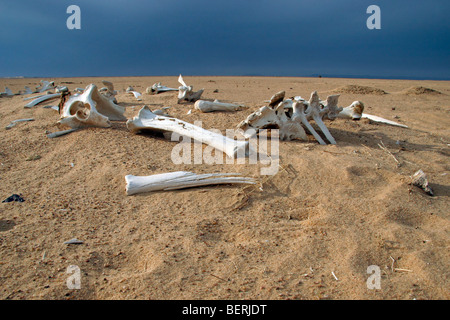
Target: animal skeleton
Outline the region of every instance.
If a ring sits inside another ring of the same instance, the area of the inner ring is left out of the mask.
[[[320,100],[316,91],[312,92],[310,100],[306,101],[298,96],[295,100],[289,99],[284,100],[285,95],[285,91],[280,91],[273,96],[269,102],[269,106],[264,106],[250,115],[238,125],[238,129],[242,130],[245,137],[249,137],[260,129],[271,128],[276,128],[280,130],[280,140],[287,140],[299,139],[306,140],[306,133],[302,125],[305,126],[320,144],[326,144],[325,142],[308,121],[314,120],[317,125],[331,144],[336,144],[335,140],[322,120],[326,118],[334,120],[343,108],[337,106],[339,95],[328,96],[326,102]]]

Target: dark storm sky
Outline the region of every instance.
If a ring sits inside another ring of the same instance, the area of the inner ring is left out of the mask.
[[[0,0],[0,77],[27,76],[45,77],[94,76],[195,75],[252,75],[275,76],[309,76],[314,75],[428,79],[450,79],[450,1],[446,0],[314,0],[192,0],[188,1],[162,0],[108,0],[69,0],[50,1],[46,0]],[[68,5],[78,5],[81,10],[81,30],[69,30],[65,23],[70,14],[66,13]],[[381,10],[381,30],[369,30],[365,24],[369,16],[366,12],[369,5],[378,5]]]

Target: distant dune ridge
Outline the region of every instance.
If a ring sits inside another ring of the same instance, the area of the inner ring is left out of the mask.
[[[429,88],[421,86],[414,86],[412,87],[411,87],[402,91],[402,93],[409,95],[437,95],[442,94],[442,93],[436,90]]]
[[[360,94],[368,94],[383,95],[388,93],[380,89],[368,86],[354,85],[347,85],[333,90],[333,92],[338,93]]]

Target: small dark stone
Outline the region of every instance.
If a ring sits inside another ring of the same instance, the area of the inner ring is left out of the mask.
[[[20,202],[24,202],[25,200],[20,196],[16,194],[14,194],[12,195],[6,199],[1,202],[3,203],[16,201]]]

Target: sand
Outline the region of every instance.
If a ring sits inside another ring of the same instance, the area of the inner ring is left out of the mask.
[[[366,112],[408,125],[409,129],[373,123],[366,119],[359,121],[340,119],[326,123],[338,145],[319,145],[311,136],[309,141],[282,141],[279,146],[280,168],[275,176],[260,175],[263,164],[173,164],[170,153],[176,144],[157,135],[130,133],[123,122],[114,122],[111,128],[91,128],[53,139],[46,138],[46,133],[68,128],[57,124],[59,113],[43,106],[57,104],[57,99],[25,110],[23,96],[0,97],[0,196],[2,201],[13,194],[20,194],[26,201],[0,203],[0,299],[268,299],[272,300],[299,299],[449,299],[449,244],[450,148],[450,83],[446,81],[421,81],[353,79],[190,76],[184,75],[185,81],[196,89],[205,88],[202,98],[246,104],[250,109],[229,113],[186,113],[194,107],[191,103],[177,104],[177,92],[148,95],[144,90],[156,82],[171,87],[178,87],[177,77],[65,78],[46,79],[73,89],[93,83],[100,87],[102,79],[112,81],[119,92],[116,100],[126,108],[125,116],[132,118],[145,103],[152,109],[169,106],[168,114],[189,122],[201,120],[204,128],[232,129],[278,91],[285,90],[288,97],[299,95],[307,99],[314,89],[323,98],[340,90],[339,106],[347,106],[357,99],[365,103]],[[234,172],[259,179],[256,186],[224,185],[126,196],[124,175],[148,175],[180,170],[202,173],[215,172]],[[432,197],[410,184],[412,175],[420,168],[425,172],[436,196]],[[0,79],[0,88],[7,86],[14,92],[38,85],[40,79]],[[66,270],[72,264],[81,269],[81,290],[68,289]],[[380,289],[369,289],[367,268],[372,265],[380,267]],[[129,86],[144,94],[141,102],[123,91]],[[4,129],[12,120],[34,117],[33,122],[22,122],[8,130]],[[81,239],[84,244],[68,245],[63,243],[73,238]],[[382,142],[393,156],[378,146]]]

